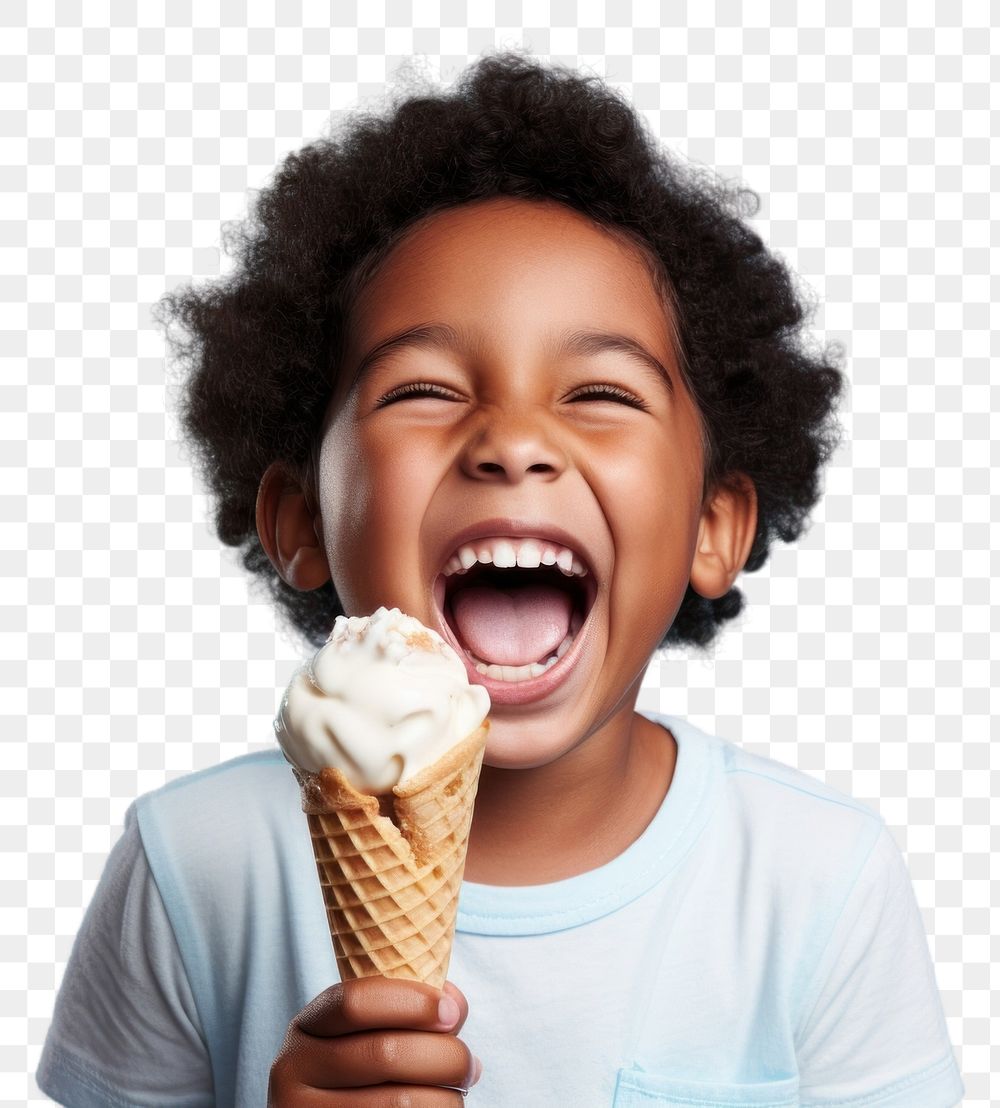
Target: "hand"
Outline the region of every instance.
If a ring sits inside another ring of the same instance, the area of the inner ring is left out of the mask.
[[[268,1108],[334,1108],[341,1105],[423,1108],[463,1105],[464,1092],[479,1079],[481,1065],[457,1035],[468,1014],[468,1004],[461,992],[448,981],[442,991],[415,981],[370,977],[336,984],[317,996],[291,1021],[283,1044],[270,1070]]]

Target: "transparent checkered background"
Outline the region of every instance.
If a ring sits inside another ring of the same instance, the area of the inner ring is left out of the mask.
[[[0,551],[4,572],[2,804],[0,1104],[38,1103],[33,1074],[71,943],[131,799],[178,775],[269,744],[276,700],[305,648],[283,635],[271,609],[211,533],[209,506],[180,447],[166,383],[164,342],[149,308],[166,290],[227,271],[220,234],[287,153],[325,132],[330,118],[381,95],[401,60],[416,53],[444,84],[486,48],[526,44],[537,56],[591,69],[627,93],[670,147],[746,182],[763,196],[756,225],[817,293],[816,336],[844,343],[853,387],[843,414],[846,435],[809,534],[745,581],[749,611],[708,662],[674,656],[652,662],[639,705],[673,712],[845,790],[881,811],[909,861],[970,1106],[1000,1103],[1000,1009],[991,962],[1000,925],[990,894],[996,772],[990,750],[992,621],[990,457],[995,391],[990,385],[991,163],[991,47],[987,2],[677,3],[387,0],[375,3],[144,2],[139,27],[132,4],[5,0],[0,7],[0,280],[2,296]]]

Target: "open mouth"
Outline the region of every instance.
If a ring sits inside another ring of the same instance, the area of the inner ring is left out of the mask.
[[[516,565],[510,551],[502,564],[481,560],[471,561],[473,556],[453,557],[435,580],[433,593],[447,637],[458,651],[472,674],[493,693],[503,691],[502,686],[522,685],[524,695],[536,684],[550,686],[549,671],[567,669],[576,652],[572,649],[597,597],[597,585],[594,575],[577,555],[563,548],[557,564],[551,550],[542,555],[550,564],[529,558],[535,565]],[[479,558],[491,558],[493,553],[484,547]]]

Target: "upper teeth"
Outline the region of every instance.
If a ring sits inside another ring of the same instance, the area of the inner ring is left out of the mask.
[[[587,568],[572,550],[548,540],[533,539],[481,538],[462,545],[449,559],[441,572],[446,576],[465,573],[475,563],[492,564],[498,568],[536,568],[542,565],[556,565],[564,575],[581,576],[587,574]]]

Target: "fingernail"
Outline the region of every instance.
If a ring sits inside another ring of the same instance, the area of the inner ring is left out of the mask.
[[[472,1073],[468,1085],[470,1088],[476,1084],[477,1084],[481,1077],[483,1069],[481,1061],[476,1056],[472,1056]]]
[[[439,1022],[447,1027],[454,1026],[458,1021],[461,1015],[461,1010],[457,1002],[449,994],[443,994],[439,1002],[438,1015]]]

